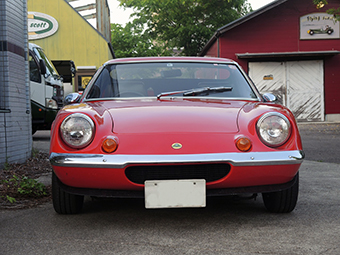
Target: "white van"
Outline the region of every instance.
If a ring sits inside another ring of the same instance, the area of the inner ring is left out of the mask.
[[[32,131],[33,135],[37,130],[47,130],[51,128],[51,125],[58,111],[63,105],[63,98],[64,94],[63,87],[63,80],[50,60],[49,60],[41,47],[33,43],[29,43],[29,57],[31,102],[32,124]]]

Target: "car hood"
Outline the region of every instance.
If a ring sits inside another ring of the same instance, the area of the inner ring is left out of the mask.
[[[239,110],[248,102],[215,100],[211,101],[205,100],[186,100],[177,99],[173,100],[116,100],[103,102],[103,106],[108,110],[111,115],[113,122],[113,132],[118,133],[189,133],[198,132],[202,133],[206,132],[223,133],[234,133],[238,132],[238,126],[237,122]]]

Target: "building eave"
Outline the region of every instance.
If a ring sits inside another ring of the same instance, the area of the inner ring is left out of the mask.
[[[296,52],[281,52],[261,53],[236,53],[237,58],[242,59],[248,59],[248,60],[252,59],[257,60],[255,59],[280,58],[284,58],[305,57],[320,57],[333,56],[339,54],[340,54],[340,51],[334,50],[330,50],[332,51],[306,51],[300,52],[302,51]]]

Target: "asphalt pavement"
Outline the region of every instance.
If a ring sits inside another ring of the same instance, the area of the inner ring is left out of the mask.
[[[315,123],[299,123],[299,128],[302,140],[303,146],[304,151],[306,156],[305,160],[317,161],[318,162],[336,163],[340,164],[340,159],[339,155],[340,150],[339,146],[340,142],[340,123],[333,123],[317,122]]]
[[[39,130],[32,136],[33,140],[33,148],[46,153],[49,153],[50,139],[50,130]]]

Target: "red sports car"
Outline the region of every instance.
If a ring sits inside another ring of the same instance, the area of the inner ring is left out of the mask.
[[[109,61],[98,70],[82,95],[74,93],[66,97],[65,101],[68,105],[58,112],[51,131],[50,160],[53,167],[52,185],[54,210],[61,214],[73,214],[81,211],[85,195],[97,197],[144,197],[146,208],[206,207],[206,196],[214,196],[262,193],[264,204],[269,211],[285,213],[290,212],[295,208],[298,197],[299,169],[304,157],[299,131],[293,115],[286,107],[274,103],[275,96],[269,94],[261,95],[247,75],[236,62],[227,59],[188,57],[155,57],[151,58],[139,58],[117,59]]]

